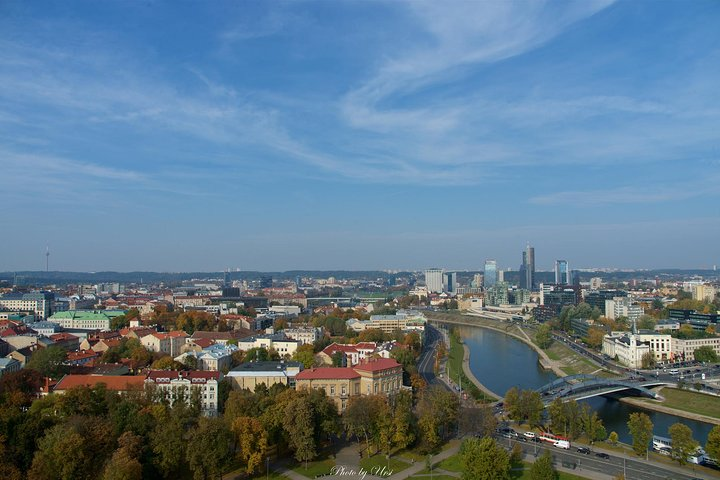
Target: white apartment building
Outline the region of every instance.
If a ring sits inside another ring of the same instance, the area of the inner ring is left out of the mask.
[[[238,341],[237,347],[241,350],[246,351],[252,348],[264,348],[268,350],[272,348],[282,356],[288,355],[292,356],[295,352],[301,343],[299,341],[291,339],[281,332],[278,333],[254,336],[244,338]]]
[[[188,404],[194,400],[199,401],[203,415],[208,416],[218,416],[218,385],[221,378],[221,373],[217,371],[150,371],[147,376],[145,382],[146,387],[157,389],[158,396],[172,404],[179,399],[184,399]]]
[[[296,328],[287,328],[283,330],[283,331],[288,338],[299,341],[301,345],[312,344],[321,338],[321,329],[314,327],[298,327]]]
[[[443,293],[443,270],[441,269],[433,268],[425,270],[425,281],[428,292],[433,293]]]
[[[631,297],[615,297],[611,300],[605,300],[605,316],[609,319],[614,320],[621,316],[627,317],[630,322],[636,321],[643,315],[644,311],[642,307],[634,302]]]
[[[642,368],[642,357],[648,353],[652,353],[657,361],[666,361],[671,359],[672,355],[671,340],[671,335],[643,332],[637,334],[633,334],[628,332],[613,332],[609,335],[604,335],[602,353],[612,358],[616,357],[620,363],[630,368]]]
[[[718,292],[717,288],[715,286],[707,284],[701,284],[697,285],[692,285],[692,293],[693,299],[706,302],[712,302],[715,298]]]
[[[33,312],[37,320],[45,320],[52,314],[52,305],[54,301],[54,294],[46,292],[32,292],[30,293],[10,293],[0,296],[0,307],[8,310],[24,312]]]
[[[196,369],[204,371],[228,371],[232,365],[232,354],[240,349],[232,344],[214,344],[199,351],[188,351],[174,358],[178,362],[185,364],[187,356],[196,358]]]

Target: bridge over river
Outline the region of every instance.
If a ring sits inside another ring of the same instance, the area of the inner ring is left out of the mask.
[[[559,397],[565,400],[582,400],[598,396],[614,394],[640,396],[656,399],[661,398],[658,394],[649,389],[657,386],[672,385],[673,383],[660,380],[641,380],[630,378],[621,379],[600,377],[592,375],[576,375],[561,377],[535,390],[540,393],[546,406]]]

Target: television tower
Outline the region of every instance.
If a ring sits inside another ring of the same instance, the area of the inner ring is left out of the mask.
[[[49,246],[50,245],[46,246],[46,255],[45,253],[46,259],[46,272],[49,272],[49,258],[50,254],[49,250]]]

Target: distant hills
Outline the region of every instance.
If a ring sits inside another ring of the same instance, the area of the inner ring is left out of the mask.
[[[18,285],[33,285],[83,283],[95,284],[107,282],[156,284],[158,283],[175,284],[194,279],[221,279],[226,275],[228,280],[257,280],[269,276],[277,280],[292,280],[299,276],[303,277],[324,278],[375,280],[380,278],[393,282],[396,277],[409,276],[412,272],[389,273],[384,271],[316,270],[293,270],[282,272],[236,271],[226,273],[222,272],[117,272],[109,271],[99,272],[33,271],[0,272],[0,282],[13,284],[16,280]],[[587,281],[592,277],[600,277],[607,281],[626,281],[632,279],[655,279],[667,280],[699,276],[705,278],[720,278],[720,272],[708,269],[659,269],[649,270],[606,272],[602,271],[594,272],[583,271],[578,273],[582,281]],[[536,279],[540,282],[552,282],[554,278],[553,272],[538,271]],[[512,282],[517,279],[517,272],[505,272],[505,280]],[[483,273],[480,271],[469,271],[458,274],[461,279],[472,278],[473,273]]]

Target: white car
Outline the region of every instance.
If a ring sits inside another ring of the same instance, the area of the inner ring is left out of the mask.
[[[535,433],[529,431],[525,431],[523,435],[527,438],[535,438]]]

